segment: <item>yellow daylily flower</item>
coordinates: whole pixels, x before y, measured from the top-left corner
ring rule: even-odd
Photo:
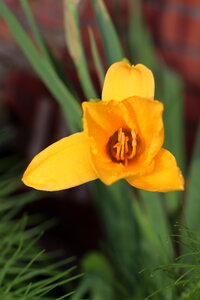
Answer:
[[[107,185],[109,185],[121,179],[125,179],[133,186],[144,190],[165,192],[175,190],[184,190],[184,179],[173,155],[167,150],[162,148],[164,137],[163,122],[162,118],[163,106],[161,102],[154,100],[154,78],[152,72],[143,65],[139,64],[135,66],[131,66],[128,62],[122,61],[112,65],[107,72],[104,83],[102,94],[102,101],[97,103],[83,102],[83,131],[64,138],[45,149],[36,156],[32,161],[25,172],[22,180],[27,185],[36,189],[42,190],[53,191],[70,188],[98,178]]]

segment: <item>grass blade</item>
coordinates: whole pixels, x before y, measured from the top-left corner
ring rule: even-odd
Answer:
[[[48,46],[42,35],[38,25],[37,24],[34,17],[30,7],[29,4],[28,0],[20,0],[21,5],[23,9],[29,24],[36,42],[42,54],[46,59],[51,66],[53,67],[57,74],[67,87],[74,92],[70,83],[66,80],[66,76],[64,71],[60,64],[54,56],[51,50]]]
[[[129,40],[129,44],[131,52],[131,60],[135,63],[141,63],[145,65],[155,72],[158,66],[156,59],[155,52],[151,36],[148,31],[147,28],[144,23],[141,10],[141,5],[139,0],[134,0],[131,6],[129,20],[129,30],[128,34]]]
[[[165,136],[165,147],[171,151],[175,156],[177,160],[178,164],[181,168],[184,173],[185,167],[185,155],[184,151],[185,147],[184,135],[183,106],[183,86],[181,81],[178,76],[178,75],[167,69],[163,68],[162,74],[160,74],[160,87],[158,87],[158,99],[164,102],[164,108],[165,106],[164,114]]]
[[[92,54],[95,66],[97,73],[98,78],[101,86],[102,87],[103,85],[105,74],[99,54],[96,43],[94,36],[94,35],[91,28],[89,28],[90,45],[91,45]]]
[[[140,193],[143,205],[145,209],[147,214],[145,218],[147,218],[149,222],[149,224],[152,229],[152,234],[153,234],[156,241],[155,250],[157,251],[157,255],[159,255],[161,260],[166,263],[170,261],[171,260],[173,256],[173,252],[172,243],[170,239],[170,235],[169,224],[168,224],[166,215],[164,211],[163,202],[162,204],[163,200],[159,193],[148,192],[140,190]]]
[[[78,3],[74,3],[76,2],[72,0],[64,0],[64,18],[65,32],[66,40],[69,52],[73,60],[76,67],[77,72],[85,95],[88,99],[97,97],[97,95],[90,77],[89,71],[85,56],[81,38],[77,7]]]
[[[183,100],[183,86],[181,81],[177,75],[171,71],[163,67],[156,75],[157,80],[158,84],[157,92],[157,96],[159,100],[163,101],[164,105],[164,112],[163,119],[164,117],[165,138],[165,142],[164,147],[171,151],[176,158],[177,162],[183,173],[185,172],[185,146],[184,133]],[[165,194],[166,204],[170,213],[172,214],[176,213],[181,203],[182,192],[171,192]]]
[[[195,147],[190,169],[190,172],[188,180],[188,188],[186,196],[186,201],[185,205],[184,214],[186,225],[187,226],[192,230],[197,231],[199,232],[200,224],[200,195],[200,186],[199,182],[200,174],[200,125],[197,134]]]
[[[93,0],[92,2],[96,19],[101,33],[102,38],[106,56],[107,60],[107,62],[109,65],[124,58],[124,56],[121,45],[115,30],[114,26],[103,1],[104,0]]]
[[[28,0],[20,0],[21,5],[24,11],[31,29],[37,43],[39,47],[42,52],[43,55],[46,56],[47,60],[49,58],[45,43],[38,26],[36,22],[35,21],[33,14],[28,3]]]

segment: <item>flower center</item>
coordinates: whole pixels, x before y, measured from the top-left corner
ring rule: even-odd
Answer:
[[[133,158],[135,156],[136,152],[137,141],[136,140],[136,134],[134,129],[129,130],[129,129],[118,128],[120,129],[114,133],[110,138],[108,144],[108,151],[113,161],[117,162],[121,162],[125,164],[126,167],[127,165],[129,160]]]

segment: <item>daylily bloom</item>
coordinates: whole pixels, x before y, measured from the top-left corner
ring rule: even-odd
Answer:
[[[135,66],[131,66],[128,62],[122,61],[112,65],[107,72],[104,83],[102,94],[102,100],[96,103],[88,102],[83,102],[83,131],[66,137],[51,145],[36,156],[32,161],[25,172],[22,180],[27,185],[36,189],[51,191],[61,190],[76,186],[98,178],[107,185],[109,185],[121,179],[127,180],[132,186],[146,190],[164,192],[184,189],[184,180],[173,155],[167,150],[162,147],[164,139],[163,120],[162,121],[163,105],[161,102],[154,100],[154,78],[152,72],[143,65],[139,64]]]

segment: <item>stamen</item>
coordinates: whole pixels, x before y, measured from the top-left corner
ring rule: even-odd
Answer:
[[[129,149],[128,150],[128,145],[129,137],[126,136],[125,139],[125,153],[128,153]]]
[[[121,158],[120,156],[121,160],[122,160],[126,159],[124,157],[124,150],[125,136],[124,132],[122,132],[121,139]]]
[[[118,131],[118,140],[120,143],[122,134],[122,129],[121,127]]]
[[[116,159],[119,160],[120,160],[120,157],[121,145],[120,143],[116,143],[113,147],[114,148],[116,148]]]
[[[136,145],[137,147],[136,136],[135,132],[132,128],[131,132],[132,142],[132,150],[129,156],[128,155],[128,159],[130,159],[134,157],[136,153]]]
[[[136,154],[136,145],[137,147],[136,134],[133,128],[132,130],[131,130],[119,128],[119,130],[111,137],[108,145],[111,147],[109,151],[112,157],[118,161],[123,162],[126,167],[128,164],[128,160],[132,159]],[[116,140],[117,137],[117,142]]]

